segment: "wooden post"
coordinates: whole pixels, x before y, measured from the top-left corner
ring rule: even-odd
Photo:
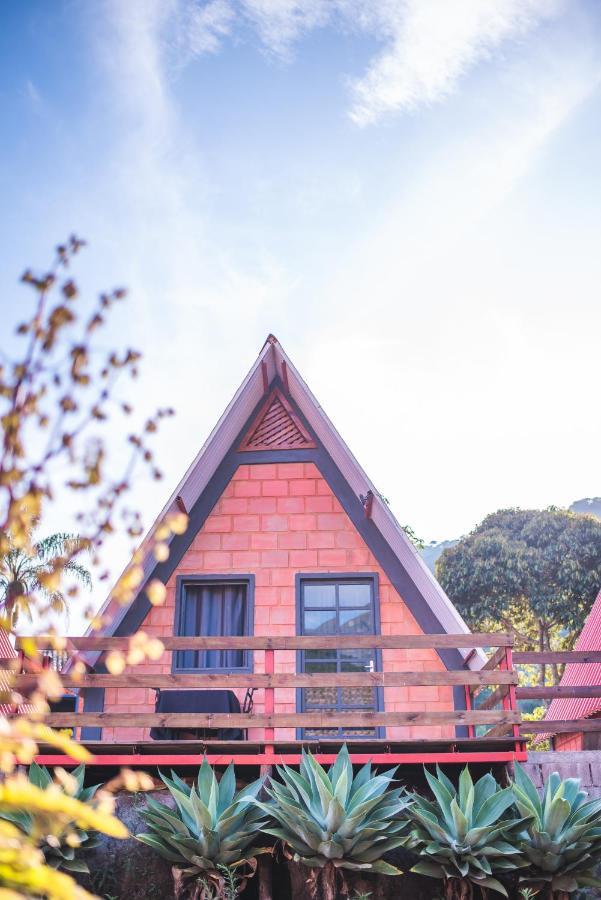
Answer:
[[[274,727],[268,727],[264,729],[265,751],[266,755],[273,755],[274,751]],[[274,687],[267,687],[265,690],[265,699],[264,703],[265,709],[265,714],[270,716],[274,714]],[[270,649],[265,649],[265,673],[269,675],[274,675],[274,650]]]
[[[273,858],[271,854],[261,854],[258,859],[259,896],[259,900],[272,900],[273,894],[273,872],[272,870]],[[260,774],[261,778],[271,776],[273,770],[271,765],[260,765]],[[262,790],[261,794],[265,793]]]

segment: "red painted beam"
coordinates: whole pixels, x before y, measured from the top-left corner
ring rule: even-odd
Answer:
[[[254,766],[279,764],[298,765],[301,759],[300,754],[208,754],[206,758],[203,754],[102,754],[95,757],[85,765],[101,766],[198,766],[204,758],[214,765],[226,765],[232,762],[237,765],[250,765]],[[451,763],[464,765],[468,763],[484,763],[525,762],[527,758],[527,751],[496,751],[488,752],[374,753],[350,753],[351,762],[358,764],[369,762],[376,764],[418,764]],[[67,756],[61,755],[43,754],[36,757],[38,765],[76,767],[79,762]],[[331,764],[337,759],[336,753],[317,753],[314,758],[322,764]]]

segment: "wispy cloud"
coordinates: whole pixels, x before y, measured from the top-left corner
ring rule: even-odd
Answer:
[[[197,55],[217,52],[226,40],[254,33],[263,47],[283,59],[290,59],[294,45],[314,29],[328,26],[368,36],[382,45],[363,74],[346,73],[350,87],[349,115],[359,126],[372,123],[385,116],[441,101],[455,90],[462,77],[478,63],[494,54],[508,41],[523,37],[543,21],[559,14],[566,0],[378,0],[275,0],[146,0],[121,5],[121,20],[139,18],[142,23],[154,19],[163,49],[176,50],[177,65]]]
[[[436,0],[404,0],[404,3],[368,4],[363,13],[364,21],[385,44],[384,50],[372,61],[366,73],[354,81],[351,117],[360,125],[373,122],[384,115],[437,102],[448,96],[456,87],[460,79],[476,64],[490,55],[506,41],[524,35],[543,19],[557,13],[561,5],[550,0],[458,0],[451,2]]]

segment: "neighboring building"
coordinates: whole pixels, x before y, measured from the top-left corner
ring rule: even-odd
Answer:
[[[110,600],[103,610],[109,624],[103,635],[130,635],[142,629],[150,635],[267,635],[332,634],[333,649],[314,653],[278,652],[275,671],[362,671],[369,669],[422,671],[481,667],[483,657],[478,650],[422,650],[338,651],[335,646],[336,634],[466,633],[470,631],[276,340],[270,335],[254,365],[159,517],[157,523],[171,510],[184,510],[191,518],[188,532],[171,540],[169,561],[158,564],[150,552],[145,556],[144,581],[159,577],[167,586],[167,604],[153,608],[142,590],[127,609]],[[350,710],[386,709],[394,711],[465,708],[464,687],[417,686],[413,687],[279,689],[274,712],[291,712],[311,708]],[[167,652],[159,663],[137,665],[136,674],[205,671],[250,671],[250,656],[242,651]],[[155,691],[131,686],[84,691],[86,711],[151,712],[155,707]],[[386,738],[452,738],[454,727],[389,727]],[[147,729],[105,727],[102,740],[132,742],[148,737]],[[377,422],[360,412],[375,441],[387,440],[386,422]],[[356,730],[327,736],[374,737],[374,732]],[[288,740],[296,736],[292,729],[277,729],[276,740]],[[254,672],[263,672],[262,652],[255,653]],[[87,655],[98,671],[103,671],[102,657]],[[87,739],[100,738],[100,729],[84,729]],[[263,709],[260,690],[254,708]]]
[[[588,718],[598,718],[601,714],[601,697],[595,698],[562,699],[552,700],[544,720],[564,720]],[[601,663],[568,663],[560,682],[560,686],[601,686]],[[591,609],[574,649],[579,650],[601,650],[601,590]],[[579,732],[556,735],[553,739],[554,749],[563,751],[601,749],[601,731],[595,732]]]

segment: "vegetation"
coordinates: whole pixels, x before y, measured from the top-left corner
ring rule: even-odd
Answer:
[[[0,559],[0,609],[14,628],[17,624],[20,613],[24,613],[31,623],[33,619],[30,597],[35,597],[38,602],[37,614],[43,616],[47,610],[39,609],[40,601],[45,601],[49,611],[65,615],[68,611],[68,604],[64,592],[55,586],[47,586],[45,579],[56,568],[58,558],[66,560],[62,568],[63,573],[91,589],[92,583],[90,572],[80,563],[75,560],[74,556],[87,548],[86,542],[77,536],[63,533],[55,533],[33,544],[31,552],[27,552],[23,547],[13,546]]]
[[[303,751],[299,773],[285,765],[276,769],[282,782],[272,779],[267,791],[271,798],[269,803],[256,802],[278,824],[264,828],[265,832],[281,840],[290,849],[293,859],[314,870],[313,886],[316,892],[320,883],[323,899],[335,898],[338,873],[343,869],[369,871],[390,875],[400,875],[401,871],[382,859],[385,853],[406,843],[406,819],[403,814],[409,802],[402,788],[390,789],[396,768],[380,775],[373,775],[369,762],[355,774],[345,745],[327,772],[310,753]]]
[[[512,814],[504,815],[514,807],[514,797],[510,789],[501,789],[492,774],[486,774],[474,784],[467,767],[461,772],[458,791],[437,766],[437,778],[426,770],[426,777],[434,797],[433,802],[415,793],[408,813],[413,823],[409,847],[419,853],[422,858],[411,871],[442,880],[445,900],[467,900],[473,896],[473,887],[491,889],[508,897],[506,890],[495,875],[516,869],[522,862],[515,840],[524,822]]]
[[[555,508],[541,510],[503,509],[488,516],[467,536],[454,546],[446,549],[437,561],[436,574],[443,587],[471,626],[481,630],[494,630],[500,627],[515,631],[523,647],[542,650],[569,648],[580,631],[601,584],[601,520]],[[557,681],[560,673],[555,666],[554,675]],[[543,665],[541,681],[545,682],[545,669]]]
[[[253,803],[263,785],[263,780],[257,780],[237,793],[234,766],[229,765],[219,783],[211,766],[204,759],[195,783],[189,786],[173,771],[171,779],[161,776],[175,803],[175,810],[148,797],[148,808],[141,814],[150,831],[137,835],[137,839],[155,850],[175,867],[177,896],[188,896],[197,900],[206,896],[228,897],[241,890],[245,880],[233,877],[240,872],[252,874],[256,867],[256,856],[267,850],[254,844],[267,821],[259,805]]]
[[[567,896],[579,888],[591,886],[601,887],[601,882],[593,875],[601,860],[601,800],[586,801],[587,793],[580,790],[579,779],[562,780],[556,772],[550,775],[541,797],[525,771],[516,763],[513,790],[516,804],[525,821],[525,833],[519,847],[528,865],[528,871],[520,878],[525,884],[546,892],[548,898]]]
[[[34,294],[32,314],[18,326],[12,356],[5,348],[0,374],[0,628],[12,632],[18,612],[26,612],[36,628],[47,628],[47,613],[78,602],[80,585],[88,585],[93,570],[106,579],[101,554],[106,537],[117,532],[134,543],[143,534],[139,514],[125,504],[134,470],[142,465],[154,479],[160,477],[148,440],[171,410],[160,410],[146,420],[140,432],[129,430],[124,467],[113,473],[102,430],[113,414],[131,416],[131,406],[116,393],[120,375],[136,376],[140,354],[130,349],[120,352],[95,346],[95,337],[114,305],[122,301],[126,293],[118,288],[86,304],[68,270],[85,244],[74,236],[58,248],[52,268],[39,276],[27,270],[21,280]],[[105,788],[82,801],[76,778],[56,770],[56,781],[38,786],[17,770],[32,763],[42,742],[84,763],[90,758],[85,748],[43,724],[49,701],[63,694],[59,673],[41,666],[36,639],[22,639],[22,648],[39,672],[36,683],[24,695],[13,690],[10,672],[1,673],[0,702],[17,706],[26,702],[17,718],[0,718],[0,887],[2,900],[32,897],[54,900],[82,900],[91,896],[66,873],[47,864],[44,853],[59,848],[63,863],[85,834],[98,831],[119,839],[127,837],[127,828],[113,816],[113,795]],[[132,562],[111,593],[113,601],[127,604],[143,586],[153,604],[164,602],[165,586],[155,581],[144,586],[139,556],[134,554]],[[62,532],[36,542],[32,536],[45,528],[48,504],[54,501],[74,511],[76,537]],[[163,652],[160,642],[138,637],[129,652],[106,658],[109,671]],[[180,512],[163,521],[149,546],[166,559],[172,534],[185,531],[187,518]],[[148,776],[131,773],[113,781],[112,790],[124,784],[132,790],[149,786]],[[84,611],[94,629],[104,624],[89,605]],[[32,820],[27,832],[15,824],[25,813]],[[83,674],[83,663],[74,663],[69,673],[75,678]],[[62,649],[62,640],[56,637],[55,649]],[[21,299],[13,308],[24,308]]]
[[[69,872],[89,872],[87,864],[80,854],[99,845],[97,831],[87,830],[70,824],[65,832],[61,833],[57,830],[52,811],[45,813],[21,809],[11,812],[0,809],[0,818],[10,821],[19,827],[24,834],[35,836],[44,855],[46,864],[55,869],[62,869]],[[81,765],[68,774],[59,769],[59,780],[54,780],[47,769],[34,762],[29,769],[28,777],[31,784],[44,791],[56,788],[81,803],[88,804],[94,797],[101,785],[84,788],[85,766]]]

